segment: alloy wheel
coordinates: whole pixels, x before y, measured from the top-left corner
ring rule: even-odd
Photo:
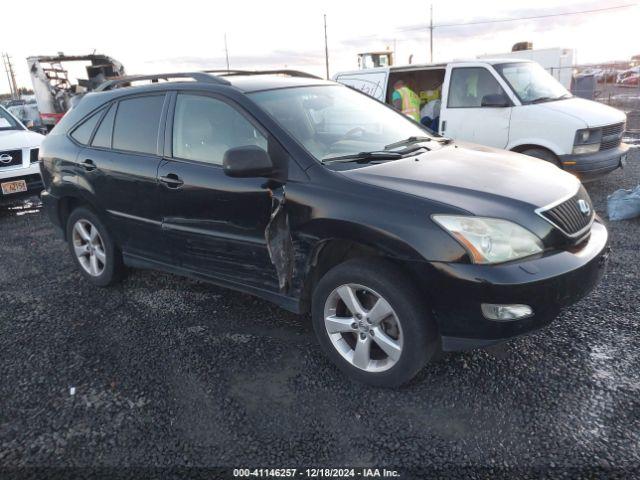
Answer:
[[[74,225],[72,233],[72,239],[74,251],[82,268],[90,275],[96,277],[100,276],[104,271],[106,264],[106,254],[103,240],[99,233],[97,228],[90,222],[84,219],[80,219]]]
[[[402,329],[399,318],[387,300],[370,288],[357,284],[346,284],[338,287],[332,291],[325,302],[324,313],[325,328],[334,347],[344,359],[357,368],[369,372],[379,372],[387,370],[397,363],[402,353],[403,339]]]

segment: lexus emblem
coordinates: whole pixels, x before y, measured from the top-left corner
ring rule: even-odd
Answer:
[[[13,159],[13,157],[7,154],[4,154],[0,155],[0,163],[6,164],[10,163]]]
[[[586,216],[590,215],[591,209],[588,203],[583,199],[579,199],[577,203],[580,211],[580,212]]]

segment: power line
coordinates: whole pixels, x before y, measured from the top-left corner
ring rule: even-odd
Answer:
[[[610,7],[570,12],[565,12],[550,14],[502,19],[497,19],[445,24],[438,24],[431,26],[419,26],[400,29],[396,31],[407,31],[422,30],[425,28],[443,28],[461,26],[467,26],[483,24],[503,23],[507,22],[518,21],[542,19],[547,18],[592,13],[596,13],[613,10],[633,7],[637,6],[637,3]]]
[[[399,32],[427,30],[460,26],[466,26],[483,24],[504,23],[518,21],[542,19],[547,18],[574,15],[592,13],[599,13],[605,11],[616,10],[638,6],[638,3],[631,3],[617,6],[570,12],[563,12],[557,13],[523,17],[518,17],[503,19],[494,19],[455,23],[441,24],[434,24],[433,26],[426,24],[410,27],[394,29],[394,32]],[[361,35],[357,37],[360,40],[370,38],[388,38],[389,36],[385,37],[378,34]]]

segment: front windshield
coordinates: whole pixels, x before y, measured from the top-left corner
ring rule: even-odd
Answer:
[[[562,99],[571,97],[570,93],[553,77],[537,63],[531,62],[523,62],[521,63],[510,63],[495,65],[496,70],[503,76],[523,104],[528,104]]]
[[[13,116],[2,107],[0,107],[0,131],[5,130],[21,130],[22,128]]]
[[[328,85],[277,89],[250,94],[253,100],[270,114],[285,130],[305,147],[319,161],[335,157],[382,150],[389,145],[411,137],[426,137],[427,131],[409,119],[367,96],[340,85]]]

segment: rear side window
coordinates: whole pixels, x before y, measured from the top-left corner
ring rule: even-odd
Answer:
[[[164,100],[164,95],[155,95],[121,100],[118,105],[113,131],[113,149],[157,155],[157,142],[160,118]]]
[[[467,67],[463,68],[453,68],[450,82],[448,108],[468,108],[481,107],[483,96],[492,95],[500,94],[506,96],[505,92],[492,74],[487,69],[480,67]]]
[[[109,110],[104,117],[94,136],[92,143],[93,147],[111,148],[111,141],[114,121],[116,109],[116,105],[112,105]]]
[[[100,110],[92,115],[86,119],[77,127],[72,131],[71,136],[78,142],[84,145],[88,144],[91,138],[91,136],[99,120],[103,110]]]

